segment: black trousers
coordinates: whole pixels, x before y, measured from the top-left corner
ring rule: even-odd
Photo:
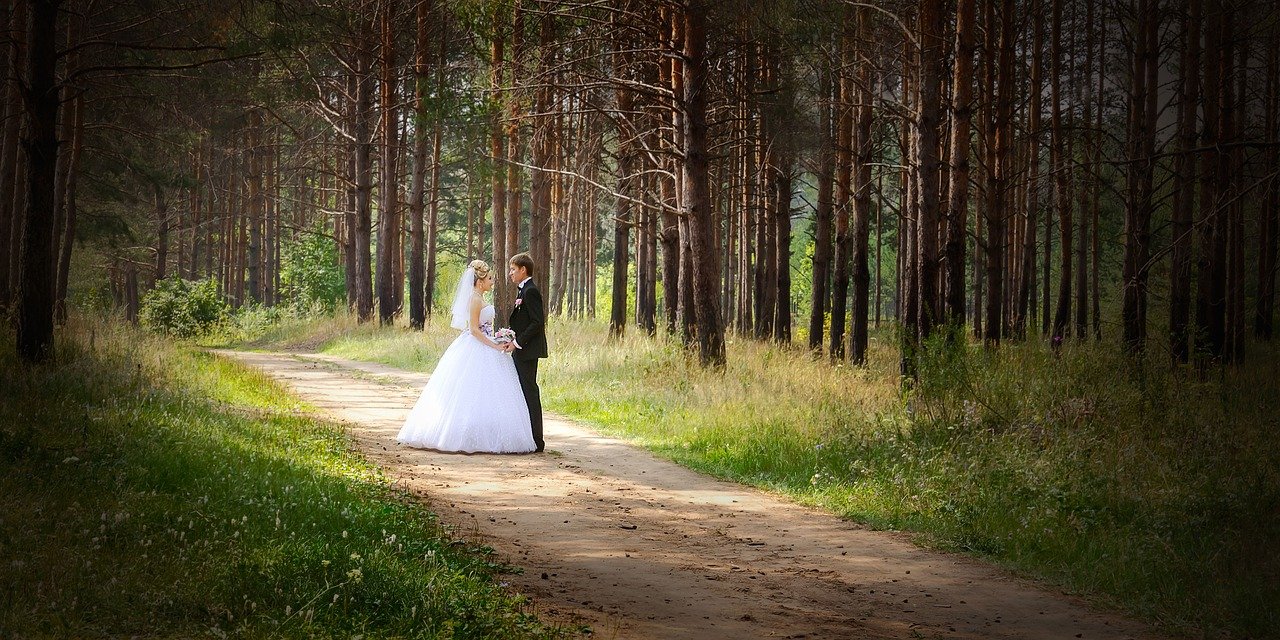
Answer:
[[[539,360],[535,358],[526,360],[513,360],[517,372],[523,395],[529,411],[533,439],[539,451],[544,449],[542,410],[540,395],[540,390],[537,383],[537,372]]]

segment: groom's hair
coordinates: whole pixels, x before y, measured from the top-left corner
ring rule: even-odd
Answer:
[[[534,262],[530,255],[526,252],[522,252],[513,256],[510,260],[511,265],[525,268],[527,275],[531,277],[534,275]]]

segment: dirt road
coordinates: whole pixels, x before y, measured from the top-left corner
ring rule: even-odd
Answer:
[[[425,498],[436,513],[525,572],[504,579],[534,600],[541,615],[589,624],[598,638],[726,639],[771,638],[1150,638],[1158,635],[1145,626],[1111,614],[1092,611],[1078,600],[1031,584],[976,560],[921,549],[899,534],[877,532],[763,492],[701,475],[557,416],[548,415],[545,427],[549,453],[523,456],[442,454],[399,447],[394,438],[427,375],[321,355],[220,351],[224,355],[260,369],[289,386],[304,399],[346,423],[360,449],[398,481]]]

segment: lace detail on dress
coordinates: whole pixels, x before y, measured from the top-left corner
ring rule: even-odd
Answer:
[[[480,331],[490,338],[494,338],[494,334],[493,321],[487,322],[482,322],[479,327]]]

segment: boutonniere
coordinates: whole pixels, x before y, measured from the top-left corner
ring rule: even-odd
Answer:
[[[517,298],[515,301],[515,306],[518,307],[522,304],[522,298]]]

